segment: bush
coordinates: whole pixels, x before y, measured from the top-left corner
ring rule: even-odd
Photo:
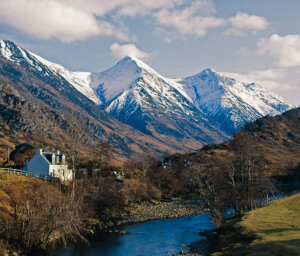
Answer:
[[[1,210],[0,219],[0,236],[16,249],[27,250],[23,253],[27,253],[34,248],[41,249],[45,249],[51,245],[57,243],[61,243],[66,244],[68,240],[76,241],[83,238],[82,233],[84,230],[82,207],[81,209],[82,197],[75,196],[70,193],[62,193],[54,187],[38,179],[14,175],[5,175],[5,179],[0,180],[0,191],[6,198],[1,202],[6,208]]]
[[[125,187],[123,188],[123,192],[125,196],[126,201],[127,205],[129,203],[139,203],[152,200],[158,200],[161,198],[161,194],[159,190],[148,181],[150,180],[145,179],[141,180],[135,179],[127,179],[125,183]]]

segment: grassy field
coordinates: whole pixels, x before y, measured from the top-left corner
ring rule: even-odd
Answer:
[[[278,255],[293,256],[300,255],[300,195],[298,194],[285,199],[278,200],[271,203],[266,207],[255,210],[248,213],[240,220],[232,220],[230,224],[223,230],[216,241],[216,247],[212,249],[213,253],[210,254],[214,256],[221,255],[230,255],[234,256],[241,255],[258,255],[269,256]]]

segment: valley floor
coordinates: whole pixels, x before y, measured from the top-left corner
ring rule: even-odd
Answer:
[[[145,202],[138,204],[131,204],[126,207],[125,210],[117,220],[111,220],[103,221],[99,219],[89,219],[87,225],[90,229],[92,235],[96,229],[107,230],[111,232],[122,233],[122,230],[118,230],[118,226],[130,223],[136,223],[154,219],[169,218],[173,218],[201,214],[205,210],[202,206],[202,201],[196,197],[172,200],[166,202],[162,201],[157,201]],[[52,186],[45,181],[34,178],[11,174],[2,173],[0,176],[0,224],[4,222],[9,221],[14,212],[13,205],[14,200],[18,200],[21,202],[31,200],[32,196],[38,193],[44,194],[45,189]],[[13,252],[18,255],[14,248],[14,246],[9,244],[7,239],[3,236],[3,232],[1,225],[0,226],[0,255],[9,255],[9,252]],[[53,187],[54,192],[60,193]]]
[[[295,195],[284,199],[282,199],[272,202],[267,206],[250,212],[246,214],[240,219],[233,219],[224,227],[212,232],[208,236],[208,240],[210,245],[209,254],[213,256],[226,255],[236,256],[245,255],[261,255],[265,256],[294,255],[292,256],[300,255],[300,194]],[[197,249],[196,243],[193,249]]]

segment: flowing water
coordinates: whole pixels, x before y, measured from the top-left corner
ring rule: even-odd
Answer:
[[[123,235],[112,233],[101,233],[97,234],[94,240],[90,242],[89,246],[71,245],[66,248],[59,248],[49,254],[51,256],[94,256],[98,255],[111,256],[134,256],[141,255],[146,256],[169,255],[178,253],[182,250],[187,250],[181,245],[187,245],[193,242],[200,240],[201,238],[198,234],[200,231],[212,229],[212,224],[208,213],[204,213],[196,216],[189,216],[171,219],[165,219],[153,220],[137,224],[129,225],[122,227],[130,234]]]

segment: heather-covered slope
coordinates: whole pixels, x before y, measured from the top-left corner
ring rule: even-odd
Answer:
[[[2,149],[3,154],[6,150],[6,144],[10,145],[27,141],[68,149],[68,145],[72,139],[71,130],[75,127],[80,135],[85,146],[85,152],[87,153],[89,149],[88,145],[92,145],[97,141],[103,141],[107,140],[112,146],[115,153],[120,156],[125,157],[131,155],[138,155],[145,151],[157,153],[169,148],[159,142],[124,124],[110,117],[106,112],[102,110],[90,100],[79,92],[62,77],[58,76],[49,75],[49,71],[45,66],[43,72],[32,68],[27,62],[21,62],[17,64],[0,57],[0,117]]]
[[[131,126],[135,129],[121,124],[112,129],[118,134],[119,127],[126,127],[131,133],[136,129],[145,135],[146,140],[150,135],[153,139],[153,143],[162,144],[158,147],[154,145],[155,151],[161,151],[168,149],[182,151],[192,150],[200,147],[207,143],[220,142],[229,138],[229,137],[211,124],[195,107],[181,89],[170,85],[157,73],[145,64],[138,60],[127,57],[120,61],[119,65],[99,74],[92,74],[71,72],[57,64],[49,62],[27,51],[8,41],[1,41],[1,55],[29,71],[45,83],[49,84],[56,89],[57,93],[64,97],[63,101],[70,100],[76,105],[99,121],[108,123],[115,122],[97,104],[106,109],[110,115]],[[123,152],[128,151],[128,156],[132,153],[125,145]],[[145,145],[145,151],[154,152],[149,149]],[[10,76],[9,71],[6,75]]]
[[[178,154],[172,157],[174,161],[173,166],[177,165],[181,168],[184,167],[187,161],[192,164],[199,163],[223,167],[224,165],[233,153],[233,147],[242,143],[247,147],[249,145],[251,149],[251,153],[256,154],[263,162],[262,166],[267,174],[274,175],[287,174],[280,171],[292,168],[300,164],[300,108],[295,108],[284,113],[273,117],[269,116],[264,117],[257,120],[244,126],[241,132],[237,133],[231,142],[229,142],[218,144],[207,145],[197,152],[185,154]]]
[[[60,65],[48,61],[24,49],[9,41],[0,41],[0,55],[13,62],[25,72],[29,78],[24,82],[30,85],[30,94],[55,109],[66,108],[76,109],[81,114],[87,114],[101,124],[93,125],[93,131],[88,133],[100,138],[108,138],[116,147],[120,147],[122,152],[128,152],[128,156],[137,151],[161,151],[168,148],[179,151],[195,150],[209,143],[218,143],[228,139],[246,123],[253,121],[265,115],[276,115],[293,107],[279,96],[262,88],[256,84],[247,84],[225,76],[209,69],[205,70],[197,75],[182,79],[170,79],[163,76],[141,61],[132,57],[126,57],[110,68],[100,73],[82,72],[72,72]],[[45,91],[42,87],[30,83],[33,78],[51,87],[51,91],[55,90],[55,100],[50,97],[44,95]],[[147,141],[152,140],[148,145],[139,142],[135,145],[137,137],[142,137]],[[2,74],[10,78],[16,75],[13,69]],[[130,126],[124,125],[109,116],[113,117]],[[91,126],[90,121],[84,123]],[[44,93],[37,93],[41,89]],[[100,109],[106,110],[107,114]],[[141,138],[137,141],[145,140]],[[128,144],[132,145],[128,149]],[[120,141],[119,134],[122,138]]]

